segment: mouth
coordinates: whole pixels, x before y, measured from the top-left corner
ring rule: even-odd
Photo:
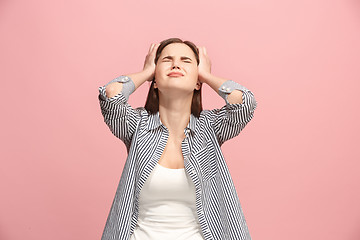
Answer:
[[[169,73],[168,76],[173,77],[178,77],[185,76],[180,72],[171,72],[173,73]]]
[[[184,75],[176,74],[170,74],[167,76],[172,77],[182,77]]]

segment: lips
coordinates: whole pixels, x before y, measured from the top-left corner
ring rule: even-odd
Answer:
[[[172,72],[167,75],[169,76],[178,77],[181,76],[185,76],[180,72]]]

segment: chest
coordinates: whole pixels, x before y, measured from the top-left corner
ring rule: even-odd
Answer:
[[[215,150],[217,146],[210,131],[185,132],[183,136],[185,138],[172,136],[165,130],[160,128],[155,131],[140,131],[136,139],[136,145],[133,149],[134,153],[133,156],[135,163],[136,173],[137,177],[141,177],[141,181],[146,178],[156,164],[157,163],[165,167],[174,169],[185,168],[186,172],[192,171],[196,172],[196,178],[201,177],[205,180],[214,177],[217,171],[217,155],[221,153],[220,149]]]
[[[166,143],[165,147],[162,153],[158,162],[161,165],[165,167],[175,169],[180,168],[184,168],[184,157],[182,151],[182,143],[184,138],[172,136],[169,136]]]

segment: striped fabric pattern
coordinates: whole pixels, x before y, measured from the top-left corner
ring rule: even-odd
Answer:
[[[182,142],[181,147],[184,158],[184,166],[195,185],[197,216],[201,229],[202,234],[205,240],[251,240],[248,228],[236,190],[227,165],[220,147],[226,141],[237,136],[252,118],[257,105],[256,101],[252,92],[243,86],[231,80],[227,80],[218,88],[218,93],[225,101],[225,105],[221,108],[209,110],[203,110],[198,118],[191,114],[188,125],[184,130],[185,138]],[[139,212],[139,195],[143,185],[163,153],[169,136],[169,132],[166,126],[162,123],[158,112],[154,114],[149,114],[144,107],[134,108],[128,104],[128,99],[135,89],[134,81],[129,77],[122,75],[99,87],[99,102],[104,121],[114,136],[120,139],[126,146],[128,155],[122,171],[119,183],[108,216],[101,240],[129,240],[136,226]],[[111,98],[106,98],[106,86],[115,81],[123,83],[122,91]],[[227,97],[235,89],[242,91],[242,103],[229,104]]]

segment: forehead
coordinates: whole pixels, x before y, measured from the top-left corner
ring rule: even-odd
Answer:
[[[161,56],[165,56],[169,55],[173,56],[182,56],[184,55],[190,57],[195,58],[195,55],[191,48],[187,45],[183,43],[171,43],[164,48],[161,53]]]

